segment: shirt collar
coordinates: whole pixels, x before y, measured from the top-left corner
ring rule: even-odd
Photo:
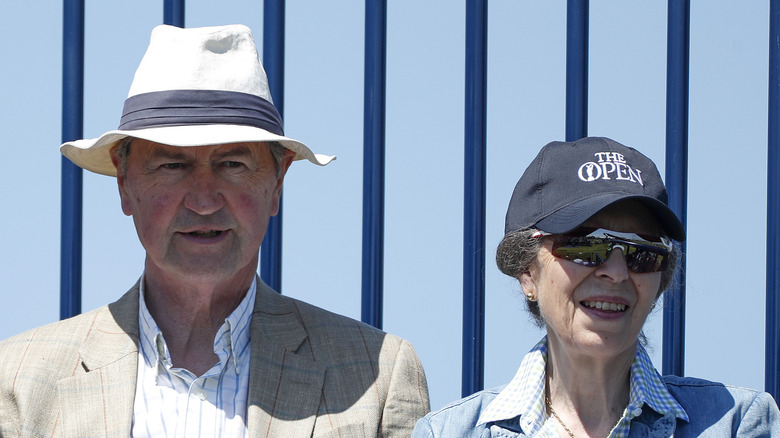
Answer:
[[[250,325],[254,307],[257,284],[256,276],[241,302],[227,318],[216,334],[214,341],[214,351],[223,366],[228,363],[230,356],[234,358],[233,364],[238,374],[242,360],[247,360],[249,354],[250,338]],[[142,277],[140,282],[139,295],[139,316],[140,348],[142,355],[149,366],[153,366],[158,362],[166,368],[170,368],[172,364],[169,351],[162,333],[146,305],[144,295],[144,278]]]
[[[215,353],[219,354],[219,349],[224,347],[224,341],[221,341],[222,338],[229,339],[229,345],[225,351],[225,361],[232,352],[235,362],[236,372],[238,373],[242,360],[247,360],[250,343],[250,324],[254,309],[257,279],[256,276],[251,285],[244,298],[238,306],[226,319],[225,323],[220,329],[215,337],[214,348]],[[220,356],[221,361],[224,356]]]
[[[651,408],[660,414],[664,415],[671,412],[677,417],[687,422],[689,418],[686,412],[682,407],[672,396],[668,391],[660,375],[653,365],[651,360],[644,347],[640,344],[637,349],[637,354],[631,369],[630,388],[631,386],[630,400],[628,410],[634,410],[632,417],[638,416],[640,411],[642,404],[646,404]]]
[[[505,388],[501,390],[494,400],[490,402],[479,418],[477,424],[480,425],[514,418],[520,416],[521,426],[526,435],[532,436],[543,426],[546,417],[544,408],[545,370],[547,355],[547,338],[545,337],[533,347],[531,351],[525,355],[515,376]]]
[[[514,378],[488,405],[478,419],[477,425],[518,418],[525,435],[534,436],[543,426],[547,418],[544,407],[545,387],[545,374],[547,355],[547,337],[544,337],[524,358]],[[675,399],[669,393],[644,348],[640,344],[630,371],[630,401],[626,413],[630,420],[640,414],[642,405],[646,404],[661,415],[671,412],[678,418],[688,421],[688,415]]]

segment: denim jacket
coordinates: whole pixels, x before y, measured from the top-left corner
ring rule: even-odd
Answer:
[[[662,416],[646,406],[642,409],[642,413],[630,422],[630,437],[722,437],[726,436],[745,437],[780,437],[780,412],[776,403],[768,393],[730,386],[699,379],[666,376],[662,379],[668,391],[690,416],[688,422],[670,415]],[[478,438],[509,438],[528,436],[522,433],[520,416],[477,426],[477,421],[481,413],[504,387],[482,391],[450,404],[439,410],[428,414],[417,423],[411,438],[439,437],[446,438],[473,437]]]

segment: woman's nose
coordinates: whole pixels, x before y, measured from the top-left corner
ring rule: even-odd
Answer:
[[[602,264],[597,267],[596,274],[600,277],[616,282],[622,281],[628,278],[629,272],[624,255],[624,249],[619,245],[614,245],[606,260]]]

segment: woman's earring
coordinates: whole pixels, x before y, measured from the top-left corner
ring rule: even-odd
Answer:
[[[526,297],[528,301],[535,301],[533,293],[530,293],[530,292],[526,294]]]

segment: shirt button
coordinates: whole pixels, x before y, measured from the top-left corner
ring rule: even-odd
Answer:
[[[200,388],[193,388],[192,390],[192,394],[196,397],[202,401],[206,400],[207,397],[205,391],[204,391]]]

